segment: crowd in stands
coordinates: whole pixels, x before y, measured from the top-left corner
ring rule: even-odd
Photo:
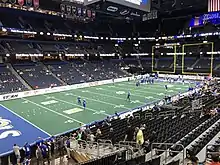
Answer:
[[[23,91],[28,89],[18,80],[16,76],[12,74],[12,73],[7,67],[5,64],[0,64],[0,93],[5,94],[3,93],[14,92],[18,92]]]
[[[21,79],[25,81],[33,89],[38,89],[54,87],[60,86],[68,84],[69,85],[97,81],[111,79],[119,78],[128,76],[128,73],[122,71],[120,67],[116,66],[110,61],[94,61],[96,62],[84,61],[79,60],[77,61],[59,61],[43,62],[45,63],[39,62],[30,62],[32,61],[24,62],[20,62],[13,64],[11,68],[4,64],[1,64],[1,68],[0,73],[1,74],[0,81],[1,89],[0,93],[18,92],[23,91],[28,89],[22,84]],[[13,71],[18,72],[15,75]]]

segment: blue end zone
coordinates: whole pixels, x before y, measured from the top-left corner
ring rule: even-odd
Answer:
[[[17,144],[21,147],[23,147],[26,142],[32,143],[37,140],[37,137],[48,138],[50,135],[36,126],[35,126],[28,121],[13,112],[5,107],[1,105],[0,106],[0,156],[1,156],[8,153],[12,151],[13,144]]]

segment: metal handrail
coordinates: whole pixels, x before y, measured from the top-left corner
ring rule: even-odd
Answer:
[[[111,140],[103,139],[98,139],[97,142],[100,143],[108,143],[112,144],[112,141]]]
[[[89,148],[90,148],[94,146],[98,147],[97,148],[97,154],[99,157],[99,147],[97,142],[89,141],[87,141],[86,153],[90,153],[88,152]]]
[[[138,143],[131,141],[120,141],[119,143],[119,147],[124,145],[125,147],[125,145],[134,147],[134,145],[136,149],[140,150],[141,148],[141,147]]]
[[[88,144],[85,140],[77,140],[77,142],[83,144],[84,144],[85,147],[87,147],[87,143]],[[80,144],[78,144],[77,147],[78,151],[79,149]],[[83,146],[83,145],[82,144],[82,146]]]
[[[153,160],[153,153],[154,145],[165,145],[166,148],[164,149],[166,150],[160,149],[157,150],[160,151],[165,152],[165,164],[167,163],[168,153],[168,152],[179,153],[183,153],[183,159],[182,164],[184,165],[185,161],[184,163],[185,159],[184,161],[185,157],[185,155],[184,146],[182,144],[168,143],[152,143],[151,146],[151,160]],[[170,149],[171,146],[175,146],[173,145],[178,146],[179,146],[183,149],[180,151],[173,151],[167,150]]]

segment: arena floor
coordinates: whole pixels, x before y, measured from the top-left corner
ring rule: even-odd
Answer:
[[[79,127],[81,123],[85,124],[97,120],[104,119],[106,116],[114,114],[116,112],[122,112],[164,98],[165,94],[170,95],[178,94],[178,92],[183,92],[187,90],[190,84],[173,83],[168,85],[168,89],[166,92],[164,85],[168,83],[162,82],[157,82],[154,84],[142,84],[138,87],[136,87],[134,82],[122,82],[118,83],[98,86],[80,89],[76,89],[64,92],[41,95],[30,97],[7,101],[1,102],[2,105],[0,109],[0,128],[9,124],[14,127],[10,129],[0,129],[0,154],[4,153],[12,149],[13,143],[17,137],[17,144],[21,146],[27,141],[31,143],[36,140],[39,136],[44,138],[52,135],[56,135],[78,127]],[[77,103],[77,98],[79,95],[82,99],[86,99],[87,105],[85,111],[82,106]],[[129,90],[131,93],[131,102],[127,101],[126,98]],[[2,130],[10,131],[11,130],[17,131],[17,134],[8,132],[3,135]],[[1,120],[7,119],[6,124],[1,121]]]

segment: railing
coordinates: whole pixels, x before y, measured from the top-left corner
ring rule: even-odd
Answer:
[[[172,153],[178,153],[176,154],[182,153],[182,164],[184,165],[185,161],[184,163],[185,157],[185,153],[184,146],[182,144],[166,143],[152,143],[151,146],[151,160],[153,160],[153,150],[155,149],[156,152],[161,152],[165,153],[165,157],[164,160],[166,165],[168,162],[168,158],[171,152]],[[172,150],[169,148],[173,146],[178,146],[182,148],[182,149],[183,150],[179,151]],[[156,147],[154,146],[163,146],[164,144],[165,148],[166,149],[159,149]]]
[[[88,162],[89,162],[96,161],[99,159],[105,158],[112,155],[124,152],[125,154],[125,160],[131,160],[133,157],[133,147],[129,145],[123,144],[119,144],[112,145],[112,142],[110,140],[106,140],[98,139],[99,143],[95,142],[89,142],[81,141],[81,140],[78,142],[79,146],[81,142],[82,143],[81,147],[85,146],[86,144],[87,148],[92,146],[94,147],[95,145],[95,151],[94,149],[93,152],[93,156],[94,154],[95,156],[94,151],[98,152],[97,153],[96,157],[92,159],[87,161],[87,162],[79,163],[80,164],[84,164]],[[112,149],[112,152],[105,154],[100,154],[103,148],[104,145],[104,150],[105,152],[105,147]],[[84,151],[88,151],[88,149],[84,148]],[[78,150],[82,152],[81,148]],[[88,154],[90,154],[89,151]],[[128,142],[131,143],[133,142]],[[103,153],[105,153],[104,151]],[[116,149],[113,149],[114,148]]]
[[[141,146],[135,142],[131,141],[120,141],[119,144],[119,148],[125,147],[126,149],[126,147],[130,148],[130,147],[134,150],[135,149],[139,151],[141,150]]]
[[[104,143],[111,144],[112,146],[112,141],[111,140],[99,139],[96,141],[99,143]]]
[[[176,112],[173,110],[169,111],[165,111],[159,112],[158,116],[162,116],[160,117],[167,116],[175,116]]]

